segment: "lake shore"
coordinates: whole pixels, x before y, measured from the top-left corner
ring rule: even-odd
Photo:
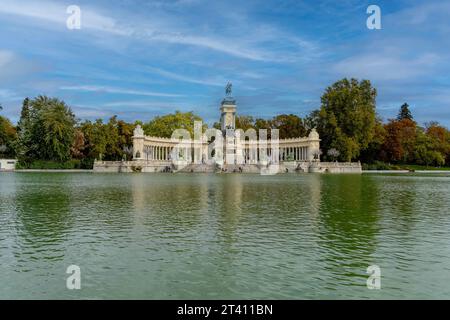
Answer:
[[[362,170],[362,173],[378,174],[395,173],[411,173],[438,174],[447,173],[445,174],[450,174],[450,171],[448,170],[417,170],[413,171],[405,170]]]
[[[57,172],[64,173],[76,173],[93,172],[93,170],[91,169],[16,169],[18,170],[10,171],[6,171],[9,172],[46,172],[59,173]]]
[[[0,171],[0,173],[7,172],[30,173],[92,173],[95,171],[92,169],[18,169],[16,170],[6,170]],[[431,174],[450,174],[450,170],[417,170],[413,171],[403,170],[362,170],[362,173],[373,174],[397,174],[402,173],[406,174],[410,173]]]

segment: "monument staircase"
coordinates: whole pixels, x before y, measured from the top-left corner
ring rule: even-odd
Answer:
[[[216,172],[216,168],[215,164],[199,164],[192,163],[174,172],[198,173],[212,173]]]

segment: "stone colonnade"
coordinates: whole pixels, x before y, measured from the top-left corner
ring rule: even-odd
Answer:
[[[267,161],[273,162],[294,161],[311,161],[320,159],[315,159],[319,151],[320,141],[318,133],[313,129],[308,137],[278,140],[276,145],[272,146],[270,140],[266,141],[266,145],[254,141],[246,140],[239,143],[232,143],[230,148],[230,143],[224,143],[222,147],[228,147],[228,150],[222,150],[224,163],[238,163],[255,164]],[[202,163],[212,159],[211,148],[206,141],[196,142],[189,140],[183,140],[178,146],[177,142],[167,138],[162,138],[145,136],[141,128],[137,127],[134,133],[133,140],[133,160],[160,161],[168,161],[179,160],[186,161],[190,163]],[[176,147],[177,151],[173,152]]]

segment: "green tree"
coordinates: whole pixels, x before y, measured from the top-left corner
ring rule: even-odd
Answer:
[[[242,129],[244,132],[252,128],[254,129],[255,126],[253,117],[244,115],[240,115],[236,116],[236,129]]]
[[[116,116],[112,116],[106,124],[100,119],[98,119],[94,122],[88,121],[83,122],[80,126],[79,129],[83,136],[84,144],[82,148],[84,157],[92,162],[94,159],[98,159],[114,161],[126,159],[131,159],[132,141],[133,131],[135,127],[135,124],[128,123],[122,120],[118,120]]]
[[[301,118],[293,114],[283,114],[274,117],[270,122],[272,128],[279,129],[279,135],[280,139],[294,138],[306,136],[307,131],[305,127]]]
[[[328,87],[321,98],[321,108],[317,115],[317,128],[322,140],[321,145],[326,154],[327,150],[331,148],[335,148],[340,151],[340,159],[347,161],[358,158],[361,152],[368,148],[369,144],[373,141],[375,133],[376,121],[375,103],[376,99],[376,90],[371,85],[370,81],[366,80],[359,81],[355,79],[343,79]]]
[[[271,130],[269,129],[273,128],[271,126],[271,121],[269,120],[264,119],[260,118],[257,118],[255,121],[255,130],[258,131],[261,129]]]
[[[385,156],[385,154],[382,147],[385,142],[386,138],[386,130],[382,123],[381,119],[377,119],[376,124],[374,130],[374,137],[365,150],[361,151],[360,160],[365,163],[371,163]]]
[[[310,114],[305,117],[303,121],[305,129],[308,131],[319,126],[319,124],[320,116],[319,118],[320,110],[313,110]]]
[[[432,165],[440,166],[445,164],[445,155],[437,150],[438,147],[433,140],[431,136],[426,134],[422,129],[418,129],[417,134],[415,141],[414,148],[414,153],[415,163],[425,165],[427,166]]]
[[[409,105],[406,103],[404,103],[400,108],[399,112],[397,116],[397,120],[401,121],[402,120],[407,119],[413,121],[413,117],[411,112],[409,109]]]
[[[132,147],[133,143],[132,139],[133,135],[133,132],[137,124],[134,124],[128,123],[120,119],[117,123],[118,131],[119,135],[118,144],[118,149],[120,150],[121,156],[122,159],[127,158],[125,159],[129,160],[132,158]]]
[[[19,134],[18,139],[18,154],[19,160],[27,162],[33,160],[49,160],[63,162],[69,160],[71,155],[71,149],[73,142],[75,131],[74,127],[76,122],[75,117],[70,108],[62,101],[56,98],[51,98],[44,96],[40,96],[32,100],[24,99],[20,120],[18,124],[18,130]]]
[[[192,112],[183,113],[177,110],[174,114],[170,114],[162,116],[158,116],[153,119],[144,125],[143,128],[146,135],[153,136],[170,138],[173,132],[177,129],[186,129],[190,134],[192,138],[194,134],[194,121],[202,121],[202,118]],[[206,129],[206,124],[204,124],[202,129]]]
[[[80,130],[83,134],[84,138],[84,142],[83,153],[85,158],[93,160],[96,159],[100,159],[100,157],[103,157],[106,152],[108,136],[105,125],[104,125],[102,119],[98,119],[94,122],[88,121],[83,122],[80,126]]]
[[[430,137],[432,145],[434,150],[438,151],[444,156],[446,164],[450,166],[450,131],[446,128],[440,125],[436,122],[426,123],[426,135]]]

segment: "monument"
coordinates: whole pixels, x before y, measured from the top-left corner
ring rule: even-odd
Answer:
[[[236,115],[237,107],[236,100],[232,95],[232,83],[228,82],[225,88],[225,95],[220,106],[220,130],[214,129],[208,129],[206,133],[201,132],[201,124],[194,124],[195,137],[186,137],[185,133],[182,140],[178,137],[169,138],[146,136],[140,125],[135,128],[133,138],[133,160],[113,162],[98,161],[94,163],[94,171],[141,172],[225,172],[260,173],[271,166],[276,168],[276,173],[315,172],[338,172],[361,173],[361,163],[340,163],[336,162],[326,163],[320,161],[320,138],[318,132],[313,128],[306,137],[300,137],[284,139],[278,139],[278,131],[272,134],[272,139],[267,139],[265,134],[257,136],[255,130],[251,129],[244,132],[236,127]]]

